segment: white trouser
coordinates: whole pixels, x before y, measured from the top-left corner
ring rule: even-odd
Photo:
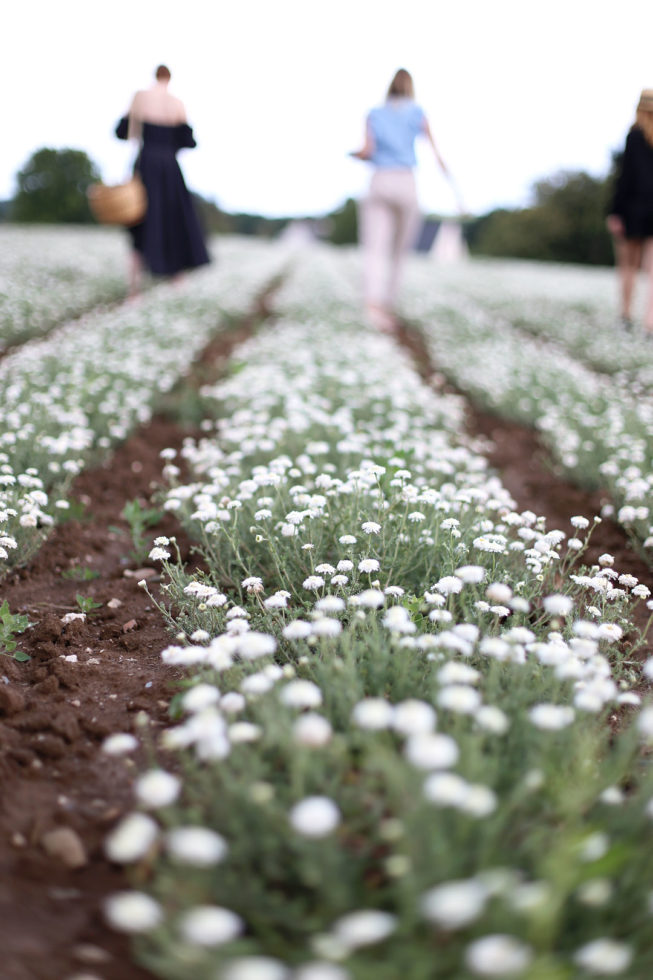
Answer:
[[[359,210],[360,238],[363,247],[364,265],[364,291],[366,303],[391,310],[394,306],[399,285],[403,256],[416,239],[420,215],[414,175],[410,169],[397,170],[378,170],[372,176],[368,196],[361,201]]]

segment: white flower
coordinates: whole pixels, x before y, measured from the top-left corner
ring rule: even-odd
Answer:
[[[319,617],[313,624],[312,633],[314,637],[332,638],[338,636],[342,631],[342,624],[337,620],[326,617]]]
[[[323,701],[321,689],[313,682],[308,680],[298,679],[290,682],[280,690],[279,697],[282,703],[289,707],[302,709],[303,708],[318,707]]]
[[[589,520],[583,516],[574,516],[570,518],[570,522],[575,528],[582,529],[586,529],[589,525]]]
[[[460,806],[461,810],[473,817],[481,819],[487,817],[497,809],[498,801],[496,794],[488,787],[482,784],[471,784],[468,785],[466,794]]]
[[[223,837],[209,828],[197,826],[182,826],[171,829],[166,836],[166,848],[171,857],[180,862],[198,867],[210,867],[220,862],[225,856],[227,852],[227,844]]]
[[[642,739],[648,743],[653,743],[653,704],[642,709],[639,714],[637,720],[637,727]]]
[[[582,903],[591,907],[600,907],[606,905],[612,896],[613,892],[613,888],[610,879],[599,877],[588,880],[582,883],[578,888],[576,892],[577,899]]]
[[[614,623],[601,623],[598,628],[598,638],[609,643],[614,643],[621,639],[623,635],[623,629]]]
[[[328,835],[339,825],[341,817],[339,809],[330,798],[323,796],[312,796],[304,799],[296,804],[289,813],[290,822],[296,831],[304,836],[312,838],[320,838]]]
[[[599,860],[605,856],[610,846],[610,840],[607,834],[600,832],[596,832],[587,836],[581,843],[579,847],[579,857],[583,862],[592,863]]]
[[[558,705],[550,703],[542,703],[535,706],[529,710],[529,716],[532,723],[537,727],[544,730],[559,730],[564,728],[573,723],[575,716],[573,708],[566,706]]]
[[[297,743],[311,747],[321,747],[328,743],[332,736],[332,727],[329,721],[324,717],[316,713],[307,713],[300,716],[293,724],[293,737]]]
[[[423,895],[420,902],[422,912],[428,920],[447,930],[461,928],[476,920],[482,914],[488,895],[487,889],[482,883],[474,879],[451,881],[433,888]]]
[[[170,552],[165,549],[161,547],[154,547],[149,553],[149,558],[154,561],[160,560],[162,561],[167,560],[171,557]]]
[[[181,781],[174,775],[158,768],[147,772],[137,779],[134,789],[136,797],[141,805],[152,809],[169,805],[177,799],[181,788]]]
[[[455,772],[437,772],[428,776],[424,783],[424,794],[428,800],[438,806],[445,806],[462,807],[467,797],[469,788],[467,782]]]
[[[553,616],[567,616],[571,611],[573,607],[573,601],[568,596],[562,595],[548,595],[543,600],[543,606],[546,612]]]
[[[528,967],[532,959],[532,953],[530,948],[512,936],[499,934],[485,936],[476,940],[468,946],[465,955],[465,963],[472,972],[481,976],[496,977],[503,978],[520,974]]]
[[[455,576],[467,584],[478,584],[482,582],[486,576],[487,571],[484,567],[476,565],[466,565],[455,569]]]
[[[368,535],[373,534],[378,534],[381,529],[381,525],[375,522],[371,521],[367,521],[361,525],[361,529]]]
[[[356,544],[357,538],[352,535],[346,534],[339,537],[339,542],[343,545],[352,545]]]
[[[192,642],[196,644],[201,643],[207,643],[210,639],[210,634],[206,630],[202,629],[197,629],[191,634],[190,638]]]
[[[266,609],[287,608],[288,604],[287,595],[280,593],[275,593],[275,594],[265,599],[263,604]]]
[[[117,756],[124,755],[135,750],[139,744],[138,739],[133,735],[129,733],[116,733],[107,737],[103,742],[101,747],[101,751],[108,755]]]
[[[476,713],[475,718],[478,725],[485,730],[498,735],[504,734],[508,729],[510,725],[508,717],[500,708],[490,705],[485,705],[480,707]]]
[[[434,708],[426,702],[416,699],[408,699],[394,706],[392,718],[392,726],[394,730],[405,736],[433,731],[436,725],[437,717]]]
[[[250,743],[258,740],[262,734],[262,727],[246,721],[240,721],[229,726],[228,735],[230,742],[234,744]]]
[[[437,733],[420,733],[411,736],[407,739],[404,750],[404,755],[409,763],[420,769],[445,769],[457,763],[459,752],[458,745],[451,736]]]
[[[456,594],[461,592],[464,583],[462,579],[456,576],[446,576],[439,580],[433,587],[435,590],[443,595]]]
[[[316,591],[325,585],[325,581],[323,577],[318,575],[311,575],[306,578],[303,583],[303,588],[309,591]]]
[[[130,933],[146,932],[156,927],[163,920],[163,911],[159,903],[146,894],[138,891],[126,891],[113,894],[107,898],[104,904],[104,910],[107,921],[114,929]]]
[[[621,973],[629,967],[632,959],[632,949],[625,944],[606,937],[598,939],[586,944],[579,949],[574,956],[574,961],[583,969],[598,975],[613,975]]]
[[[293,974],[293,980],[350,980],[350,974],[342,968],[326,961],[320,962],[317,961],[301,965]]]
[[[274,685],[274,679],[269,677],[261,671],[255,673],[244,678],[240,685],[240,690],[243,694],[248,695],[259,696],[268,692]]]
[[[336,938],[348,949],[354,949],[379,942],[387,938],[396,929],[396,917],[389,913],[377,910],[368,909],[349,913],[335,922],[333,926],[333,932]]]
[[[361,573],[368,574],[379,571],[380,565],[378,560],[371,558],[365,558],[360,561],[358,565],[358,569]]]
[[[343,599],[337,596],[328,595],[318,600],[315,604],[315,610],[326,614],[332,614],[342,611],[347,607]]]
[[[608,805],[621,805],[625,799],[624,791],[619,787],[614,785],[605,788],[599,795],[600,801]]]
[[[357,703],[352,712],[352,720],[358,727],[369,730],[381,730],[389,728],[392,724],[394,715],[394,708],[390,703],[381,698],[366,698]]]
[[[336,570],[331,564],[327,563],[320,563],[315,568],[315,572],[322,575],[333,575]]]
[[[229,962],[220,974],[220,980],[289,980],[290,974],[284,964],[275,959],[262,956],[247,956],[235,959]]]
[[[448,661],[436,674],[439,685],[456,684],[474,684],[479,682],[481,676],[479,672],[466,664],[456,661]]]
[[[385,601],[384,593],[376,589],[367,589],[357,595],[350,597],[350,603],[355,606],[360,606],[366,608],[379,608],[384,605]]]
[[[244,924],[241,918],[230,910],[216,906],[196,906],[184,913],[179,924],[180,931],[185,941],[195,945],[212,947],[231,941],[241,934],[244,928]]]
[[[159,831],[158,824],[151,818],[145,814],[136,812],[128,815],[115,827],[105,841],[105,852],[110,861],[123,864],[139,860],[147,854],[158,837]]]
[[[199,711],[217,703],[220,698],[220,692],[215,686],[205,683],[200,683],[195,685],[184,693],[181,698],[181,703],[184,710],[191,713]]]
[[[493,602],[502,603],[504,604],[510,602],[513,595],[512,589],[509,586],[502,583],[495,582],[489,585],[486,590],[486,596]]]
[[[437,698],[437,702],[440,708],[462,714],[473,714],[480,707],[481,701],[481,696],[477,690],[470,686],[462,684],[451,684],[444,687],[438,692]]]
[[[273,654],[276,649],[276,641],[274,637],[270,635],[254,631],[250,631],[240,636],[239,636],[236,648],[238,653],[242,659],[250,661],[269,655]]]
[[[228,692],[220,698],[219,706],[221,711],[230,714],[234,714],[243,710],[246,704],[246,700],[242,694],[238,692]]]
[[[282,633],[286,639],[291,640],[305,639],[312,634],[312,624],[302,619],[297,619],[288,624],[283,630]]]
[[[387,610],[383,619],[383,624],[390,632],[404,634],[408,634],[416,632],[417,627],[413,622],[408,611],[405,607],[397,605],[398,606],[392,606]]]

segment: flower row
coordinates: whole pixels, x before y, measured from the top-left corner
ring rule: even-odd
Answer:
[[[279,257],[268,248],[247,250],[238,241],[224,245],[219,264],[193,276],[183,286],[161,285],[149,292],[138,305],[124,304],[114,309],[93,312],[54,331],[48,337],[26,343],[0,361],[0,570],[26,560],[58,512],[66,512],[66,488],[79,469],[124,438],[134,426],[148,423],[162,394],[172,389],[216,330],[226,329],[232,317],[249,311],[256,296],[278,269]]]
[[[115,927],[140,934],[138,948],[147,966],[165,977],[231,980],[352,980],[479,976],[572,976],[574,970],[645,976],[652,905],[649,870],[642,859],[653,813],[653,778],[641,761],[641,745],[653,738],[653,718],[631,686],[643,679],[621,660],[638,642],[629,612],[634,603],[650,601],[648,588],[616,570],[608,554],[592,569],[578,564],[592,523],[580,514],[568,529],[548,529],[537,515],[519,511],[474,444],[464,436],[462,400],[426,387],[396,344],[359,324],[351,277],[341,278],[340,259],[323,249],[304,257],[280,294],[277,324],[246,343],[233,376],[203,391],[207,412],[203,439],[183,446],[190,482],[179,483],[175,452],[165,452],[166,504],[198,542],[206,571],[190,575],[175,559],[175,541],[157,538],[150,557],[163,565],[169,602],[164,610],[179,636],[162,654],[166,663],[188,668],[188,685],[174,701],[174,722],[160,737],[161,752],[174,753],[174,774],[157,767],[137,779],[135,808],[113,830],[105,845],[110,861],[148,868],[148,887],[111,896],[106,912]],[[106,742],[107,753],[130,753],[137,741],[125,733]],[[605,719],[613,711],[622,714],[622,733],[614,737]]]

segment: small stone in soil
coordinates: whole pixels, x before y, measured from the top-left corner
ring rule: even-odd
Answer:
[[[123,633],[129,632],[137,628],[137,621],[134,619],[132,619],[123,624],[122,629]]]
[[[41,839],[41,844],[48,855],[58,859],[67,867],[73,869],[85,866],[88,862],[86,850],[79,836],[72,828],[61,826],[47,832]]]
[[[152,578],[158,575],[157,570],[150,568],[142,568],[135,570],[127,569],[123,572],[124,577],[135,578],[138,580]]]
[[[90,944],[79,944],[73,948],[72,953],[73,957],[81,963],[94,964],[107,963],[111,958],[111,954],[107,951],[97,946]]]
[[[119,608],[122,604],[121,600],[117,598],[113,598],[107,602],[107,607],[111,609],[115,609]]]

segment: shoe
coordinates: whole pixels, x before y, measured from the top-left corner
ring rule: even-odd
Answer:
[[[622,316],[619,321],[621,328],[629,332],[633,330],[634,324],[633,320],[628,317]]]

